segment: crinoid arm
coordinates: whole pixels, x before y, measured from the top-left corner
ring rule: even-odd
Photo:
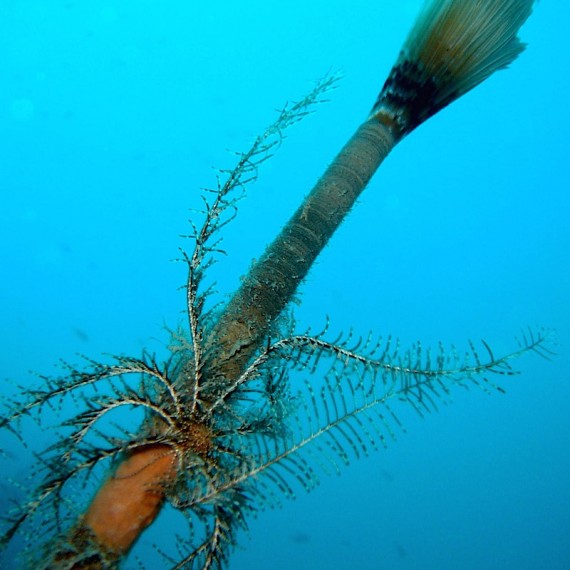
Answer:
[[[321,474],[337,473],[352,460],[384,447],[403,429],[401,417],[406,408],[423,416],[437,410],[440,401],[449,402],[454,389],[476,387],[488,393],[504,391],[501,380],[518,374],[511,364],[516,358],[533,352],[547,359],[551,354],[552,333],[543,329],[525,331],[518,340],[518,349],[506,355],[496,356],[487,342],[468,343],[468,351],[446,350],[440,344],[435,351],[425,349],[419,343],[402,353],[397,341],[389,337],[384,341],[372,341],[372,336],[355,341],[352,335],[332,341],[325,340],[325,335],[302,334],[285,337],[268,343],[241,378],[222,393],[213,405],[212,415],[221,414],[226,429],[218,432],[215,445],[218,466],[224,467],[210,474],[208,486],[197,487],[191,480],[187,484],[187,500],[177,505],[192,520],[220,502],[227,506],[235,503],[236,520],[243,521],[243,512],[267,503],[275,504],[303,489],[309,491],[317,485]],[[204,553],[218,547],[215,525],[210,519],[207,537],[191,549],[185,561],[203,559]],[[226,493],[249,498],[246,502],[227,499]]]
[[[181,250],[183,259],[188,267],[188,276],[186,286],[188,323],[194,354],[193,372],[200,374],[204,358],[204,332],[213,321],[220,305],[215,305],[205,312],[206,301],[214,289],[212,285],[204,287],[203,280],[204,274],[212,264],[216,262],[216,256],[224,254],[220,230],[233,220],[237,213],[237,202],[244,196],[245,188],[257,180],[260,166],[272,156],[284,139],[286,129],[295,124],[314,111],[315,106],[326,101],[326,94],[336,87],[340,76],[336,74],[329,74],[316,83],[315,87],[301,100],[285,106],[279,113],[277,119],[260,134],[246,152],[237,152],[237,162],[232,169],[223,169],[218,172],[217,186],[213,189],[207,189],[203,197],[204,209],[200,214],[204,217],[201,226],[190,220],[192,231],[187,237],[195,243],[191,254]]]

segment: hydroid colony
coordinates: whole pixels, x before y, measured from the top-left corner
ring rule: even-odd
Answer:
[[[9,515],[3,538],[4,546],[18,538],[28,543],[21,561],[34,567],[88,569],[117,567],[166,504],[186,515],[190,531],[181,538],[178,556],[163,554],[167,563],[176,568],[218,568],[226,564],[239,528],[246,525],[247,515],[265,502],[293,495],[297,487],[310,489],[317,483],[319,471],[334,471],[351,460],[386,444],[398,423],[398,407],[411,406],[421,414],[434,410],[437,400],[456,386],[478,385],[488,389],[500,388],[486,381],[486,373],[513,374],[510,360],[531,351],[547,356],[546,335],[540,331],[524,334],[515,353],[498,357],[485,342],[462,355],[453,350],[424,350],[420,344],[402,352],[393,340],[353,339],[350,335],[329,341],[323,333],[297,332],[286,308],[312,265],[389,151],[418,125],[501,68],[510,64],[524,48],[516,34],[531,12],[533,0],[434,0],[425,6],[370,113],[223,308],[211,303],[212,290],[203,279],[219,252],[219,231],[234,217],[243,186],[255,178],[257,169],[278,145],[284,130],[307,114],[334,84],[334,78],[325,78],[303,101],[283,110],[277,119],[255,142],[207,199],[203,223],[193,228],[194,250],[183,256],[188,266],[187,297],[188,331],[174,333],[168,361],[160,364],[150,353],[141,358],[119,357],[111,364],[91,363],[86,372],[69,366],[64,378],[45,378],[42,387],[24,390],[24,400],[12,403],[0,424],[19,436],[29,418],[42,419],[45,409],[73,399],[78,410],[55,431],[56,442],[38,458],[41,480],[26,502]],[[111,467],[111,473],[80,514],[75,506],[91,483]],[[142,425],[136,428],[116,426],[124,409],[143,411]],[[324,380],[319,390],[289,382],[291,375],[320,375]],[[47,540],[38,545],[38,528]]]

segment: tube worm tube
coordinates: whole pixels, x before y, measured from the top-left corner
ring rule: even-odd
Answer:
[[[204,374],[231,379],[239,377],[252,355],[268,332],[271,324],[291,299],[297,288],[306,275],[316,258],[339,226],[378,167],[394,146],[396,141],[390,128],[373,118],[361,125],[328,168],[324,174],[281,232],[245,278],[240,288],[230,301],[209,336],[207,343],[208,359]]]

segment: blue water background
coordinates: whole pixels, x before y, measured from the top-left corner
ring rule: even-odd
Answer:
[[[184,322],[184,264],[171,262],[182,245],[191,208],[200,206],[200,188],[215,186],[215,168],[234,164],[228,150],[245,150],[287,101],[299,99],[331,68],[345,76],[328,103],[290,131],[280,151],[264,167],[224,238],[228,255],[214,270],[221,296],[228,295],[368,111],[422,2],[418,0],[364,0],[242,2],[2,0],[0,7],[0,372],[5,396],[15,393],[7,379],[26,385],[38,381],[29,372],[53,373],[59,357],[78,363],[77,352],[97,358],[106,353],[140,354],[143,346],[158,351],[168,339],[163,326]],[[424,344],[453,343],[464,349],[468,338],[485,338],[498,353],[515,349],[514,336],[525,326],[544,325],[558,330],[558,355],[551,363],[533,355],[516,363],[524,374],[506,381],[507,395],[456,392],[453,404],[425,419],[406,414],[406,430],[388,450],[352,464],[340,477],[324,478],[318,490],[253,518],[232,561],[231,569],[470,569],[564,570],[570,567],[570,376],[570,255],[568,158],[570,69],[567,39],[570,8],[561,0],[539,3],[521,35],[530,45],[520,60],[412,133],[384,164],[303,285],[297,316],[300,325],[321,326],[329,314],[333,329],[398,335],[404,347],[420,338]],[[24,477],[33,459],[10,441],[6,477]],[[40,441],[45,437],[40,427],[28,426],[23,438]],[[3,510],[10,492],[2,480]]]

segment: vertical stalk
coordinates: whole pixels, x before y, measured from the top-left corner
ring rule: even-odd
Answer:
[[[384,124],[373,117],[364,122],[356,131],[327,169],[323,175],[283,229],[245,278],[241,286],[233,296],[210,333],[206,343],[206,357],[203,375],[210,380],[224,378],[229,380],[236,379],[244,371],[245,367],[268,333],[273,322],[290,301],[315,260],[346,216],[376,170],[397,142],[391,130]]]

